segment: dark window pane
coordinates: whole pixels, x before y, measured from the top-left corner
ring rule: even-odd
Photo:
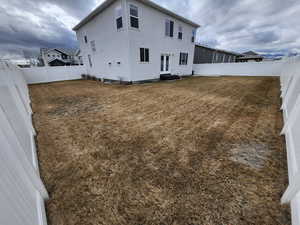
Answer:
[[[119,29],[123,27],[122,17],[118,18],[116,21],[117,25],[117,29]]]
[[[87,43],[88,42],[87,37],[88,36],[84,36],[85,43]]]
[[[179,64],[180,65],[181,65],[182,53],[180,53]]]
[[[178,39],[182,40],[182,33],[180,31],[178,34]]]
[[[164,71],[164,56],[162,54],[161,59],[161,71]]]
[[[138,17],[138,7],[134,6],[135,5],[130,5],[130,15],[133,16]]]
[[[186,53],[186,60],[185,65],[189,64],[188,63],[188,53]]]
[[[169,56],[166,56],[166,71],[170,70],[169,69]]]
[[[170,21],[170,37],[171,37],[175,36],[173,35],[174,31],[174,22],[172,21]]]
[[[149,62],[149,49],[145,49],[145,62]]]
[[[143,62],[145,61],[145,56],[144,58],[145,53],[145,49],[144,48],[140,48],[140,61]]]
[[[194,44],[195,40],[195,37],[192,37],[192,41]]]
[[[130,17],[131,25],[131,27],[138,28],[139,28],[139,22],[138,18],[132,17]]]

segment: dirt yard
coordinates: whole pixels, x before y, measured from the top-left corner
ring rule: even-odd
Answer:
[[[47,207],[49,225],[241,225],[245,224],[262,225],[290,224],[289,208],[280,205],[280,198],[287,186],[287,170],[284,140],[279,134],[282,127],[282,116],[280,111],[279,82],[277,78],[260,77],[208,78],[201,77],[184,79],[180,81],[126,86],[101,84],[94,81],[72,81],[30,86],[33,105],[35,126],[38,132],[37,136],[41,173],[50,195]]]

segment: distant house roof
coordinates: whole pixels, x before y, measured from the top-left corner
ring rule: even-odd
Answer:
[[[46,53],[51,52],[49,51],[55,50],[64,54],[68,55],[72,56],[71,55],[75,56],[78,50],[79,49],[75,49],[61,48],[43,48],[43,51]]]
[[[256,55],[256,56],[260,54],[256,54],[258,53],[252,51],[248,51],[248,52],[243,53],[243,55],[249,55],[253,56]]]
[[[246,60],[255,59],[263,59],[264,57],[255,52],[251,51],[250,51],[243,53],[243,56],[238,59],[248,59]]]
[[[224,50],[210,47],[202,44],[196,43],[196,46],[208,49],[215,51],[222,52],[228,54],[239,56],[243,56],[244,55],[236,52]]]
[[[158,5],[158,4],[151,2],[153,1],[147,0],[136,0],[144,4],[160,11],[175,18],[193,26],[197,28],[201,26],[189,20],[167,9]],[[72,29],[75,31],[79,29],[86,24],[95,17],[117,0],[107,0],[104,2],[93,11],[78,24]]]

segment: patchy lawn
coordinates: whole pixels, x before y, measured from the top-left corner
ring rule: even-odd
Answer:
[[[280,198],[287,185],[287,170],[284,140],[279,134],[282,127],[282,116],[280,110],[279,79],[269,77],[232,77],[210,78],[199,77],[185,79],[180,81],[127,86],[102,84],[92,81],[72,81],[38,85],[32,85],[30,89],[33,105],[35,126],[38,132],[38,150],[42,177],[50,194],[50,199],[47,204],[47,210],[49,225],[154,225],[222,225],[235,225],[248,224],[263,225],[290,224],[289,209],[280,205]]]

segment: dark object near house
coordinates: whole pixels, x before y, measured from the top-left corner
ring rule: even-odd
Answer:
[[[51,61],[47,64],[50,66],[64,66],[67,64],[63,61],[58,59],[55,59]]]
[[[201,64],[220,63],[231,63],[236,62],[237,58],[243,55],[238,53],[213,48],[206,46],[198,44],[196,44],[195,47],[194,60],[194,64]]]
[[[176,80],[180,79],[180,76],[176,75],[166,74],[162,74],[164,75],[160,75],[160,80]]]
[[[264,57],[260,55],[255,52],[251,51],[250,51],[243,53],[243,55],[239,57],[238,56],[237,62],[259,62],[263,61]]]

